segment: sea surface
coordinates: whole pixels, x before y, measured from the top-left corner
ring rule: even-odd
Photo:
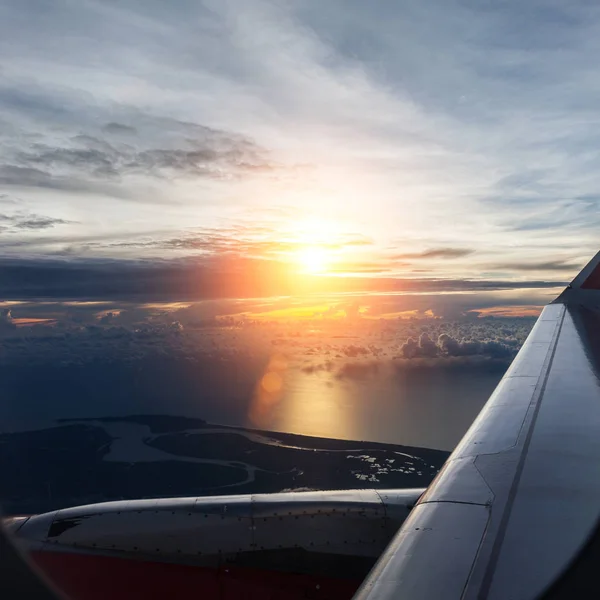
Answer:
[[[260,378],[255,369],[223,366],[202,370],[192,363],[164,359],[130,363],[105,363],[100,361],[74,366],[37,366],[33,372],[24,364],[0,368],[0,432],[24,431],[54,426],[58,419],[73,419],[160,414],[204,419],[210,423],[322,437],[405,445],[449,451],[458,443],[502,377],[507,364],[490,361],[404,368],[390,364],[375,368],[368,365],[343,373],[291,371],[284,376],[281,391],[257,408],[257,382]]]

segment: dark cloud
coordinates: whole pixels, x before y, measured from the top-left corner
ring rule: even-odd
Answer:
[[[491,270],[506,271],[521,271],[525,272],[536,271],[563,271],[578,272],[584,266],[580,263],[567,261],[568,260],[552,260],[548,261],[515,263],[496,263],[488,266],[487,268]]]
[[[477,356],[498,359],[514,359],[530,328],[531,320],[528,320],[517,329],[512,324],[512,329],[499,336],[499,327],[497,323],[483,327],[478,323],[474,323],[468,330],[469,339],[458,339],[447,333],[441,333],[434,342],[429,332],[422,332],[417,340],[411,337],[400,346],[400,357],[404,359],[462,357],[470,357]]]
[[[116,134],[120,134],[133,135],[137,134],[137,129],[131,126],[116,122],[110,122],[103,126],[104,131],[109,133]]]
[[[49,188],[62,189],[63,185],[58,181],[54,181],[50,174],[37,168],[26,167],[11,165],[0,165],[0,184],[13,186],[34,187],[44,187]]]
[[[358,327],[354,330],[356,341],[349,346],[332,333],[347,331],[347,325],[339,322],[313,336],[288,337],[293,332],[286,323],[260,323],[241,320],[230,326],[215,320],[200,325],[185,314],[191,309],[202,312],[207,308],[206,304],[175,311],[157,306],[111,304],[89,304],[29,303],[3,309],[0,315],[0,362],[26,361],[51,362],[61,361],[82,363],[98,359],[115,361],[132,360],[151,354],[176,356],[192,358],[199,355],[272,356],[274,342],[279,342],[277,352],[286,356],[290,368],[297,368],[306,374],[320,373],[327,378],[329,374],[339,379],[364,379],[377,373],[379,368],[402,360],[418,363],[417,359],[444,361],[463,358],[496,359],[509,362],[527,337],[535,318],[484,318],[460,322],[440,320],[372,322],[368,328]]]
[[[267,151],[245,136],[202,126],[197,124],[145,116],[140,120],[148,128],[140,133],[148,134],[135,146],[121,143],[112,143],[91,134],[81,134],[58,141],[28,144],[16,152],[5,151],[5,164],[0,167],[0,183],[13,186],[23,186],[70,190],[77,190],[88,187],[93,189],[93,180],[117,179],[138,174],[154,177],[202,177],[220,180],[241,177],[251,173],[270,172],[280,167],[269,159]],[[101,130],[106,133],[134,133],[136,128],[111,121]]]
[[[363,380],[367,379],[378,373],[380,369],[380,363],[373,361],[367,362],[351,362],[343,364],[336,374],[337,379]]]
[[[68,148],[52,147],[40,144],[34,144],[29,152],[23,152],[18,155],[18,159],[23,162],[54,166],[60,166],[64,165],[81,167],[85,165],[96,167],[103,167],[111,164],[111,161],[107,154],[92,148]]]
[[[0,278],[3,298],[51,298],[99,300],[132,298],[151,301],[186,299],[265,296],[275,295],[280,286],[281,268],[266,261],[216,259],[210,260],[161,262],[113,261],[32,261],[4,260],[0,266]]]
[[[461,340],[456,340],[447,334],[443,334],[438,337],[437,347],[439,348],[441,355],[454,357],[480,355],[489,356],[493,358],[511,358],[516,355],[517,349],[513,345],[494,340],[469,341]]]
[[[0,165],[0,184],[13,187],[39,188],[72,192],[82,192],[106,194],[116,197],[124,197],[123,192],[117,186],[89,180],[89,178],[69,175],[57,174],[50,171],[28,166],[22,166],[11,164]]]
[[[12,215],[0,214],[0,222],[4,223],[1,230],[6,231],[14,232],[26,230],[39,230],[51,228],[57,225],[72,223],[67,220],[29,213],[20,212]]]
[[[48,298],[104,300],[108,299],[158,301],[194,300],[213,298],[251,298],[297,294],[305,292],[419,292],[432,292],[517,290],[565,287],[564,283],[553,281],[539,281],[523,282],[501,281],[436,280],[345,277],[301,277],[286,264],[275,260],[255,259],[218,254],[172,261],[82,260],[32,260],[4,259],[0,265],[1,295],[5,299]],[[434,303],[435,295],[425,300],[430,304]],[[438,304],[447,300],[440,296]]]
[[[54,227],[55,225],[66,224],[71,222],[63,219],[47,217],[36,215],[31,215],[31,216],[22,220],[17,220],[12,226],[18,229],[35,230],[44,229]]]
[[[464,257],[474,253],[476,250],[465,248],[455,248],[445,247],[443,248],[436,248],[417,253],[410,253],[400,254],[393,257],[395,259],[401,260],[428,259],[438,258],[445,259],[451,259]]]

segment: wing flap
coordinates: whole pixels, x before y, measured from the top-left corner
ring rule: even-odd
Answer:
[[[489,520],[489,509],[482,505],[443,502],[421,504],[414,508],[404,525],[392,541],[375,567],[356,594],[354,600],[415,598],[460,598],[470,571],[476,557]],[[414,557],[427,557],[427,563],[420,569],[414,569]]]

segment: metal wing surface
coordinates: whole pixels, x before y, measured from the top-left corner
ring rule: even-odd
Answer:
[[[555,302],[545,308],[519,354],[482,411],[440,473],[417,504],[355,596],[359,600],[409,599],[492,599],[531,600],[535,598],[591,597],[596,573],[600,542],[599,522],[600,512],[600,252]]]

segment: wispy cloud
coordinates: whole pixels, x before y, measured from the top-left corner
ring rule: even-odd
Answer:
[[[436,248],[414,253],[406,253],[397,255],[393,258],[402,260],[407,259],[415,260],[422,259],[449,259],[462,258],[474,253],[476,250],[465,248]]]
[[[278,259],[293,258],[310,244],[303,235],[299,236],[291,232],[283,239],[282,233],[272,226],[262,225],[238,225],[229,227],[197,229],[183,233],[177,237],[156,236],[150,240],[146,237],[125,241],[116,241],[109,244],[110,247],[152,250],[152,249],[194,251],[212,254],[232,254],[246,257]],[[323,251],[334,253],[345,250],[355,251],[372,246],[372,242],[359,234],[340,234],[325,241],[320,239],[312,244]],[[386,267],[382,262],[369,265],[376,267]]]
[[[153,147],[140,141],[135,145],[117,143],[89,135],[75,135],[61,140],[29,143],[17,152],[4,151],[4,165],[0,165],[0,185],[47,188],[84,191],[87,183],[90,194],[101,188],[101,182],[107,180],[115,186],[125,177],[145,176],[155,178],[209,178],[219,180],[229,180],[250,174],[275,172],[280,166],[268,158],[267,152],[245,137],[189,123],[157,118],[157,125],[163,128],[165,136],[176,134],[177,139],[163,140],[167,145],[170,141],[171,147]],[[110,134],[136,131],[135,128],[115,123],[109,123],[102,128]]]
[[[530,262],[515,263],[497,263],[487,266],[490,269],[506,272],[524,272],[533,273],[539,271],[550,271],[567,272],[571,273],[576,272],[581,269],[582,265],[576,262],[561,260],[554,261]]]
[[[129,125],[124,124],[115,122],[109,122],[102,127],[103,131],[114,134],[131,135],[135,135],[138,133],[136,128]]]
[[[0,214],[0,231],[7,232],[17,232],[25,230],[31,230],[36,231],[70,223],[69,221],[63,219],[34,214],[18,211],[17,213],[11,214]]]

